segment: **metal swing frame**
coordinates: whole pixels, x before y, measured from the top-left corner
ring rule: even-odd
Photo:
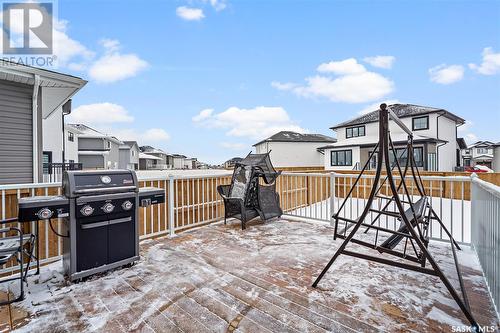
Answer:
[[[334,222],[334,239],[341,238],[343,242],[312,285],[315,288],[338,257],[342,254],[427,274],[439,277],[475,331],[482,332],[481,328],[472,315],[456,253],[461,248],[433,209],[427,196],[413,154],[413,134],[386,104],[381,104],[379,112],[379,141],[372,152],[338,210],[333,216]],[[428,250],[429,238],[429,227],[433,220],[438,222],[449,238],[462,296],[457,291],[452,285]],[[377,166],[372,188],[363,211],[356,220],[341,217],[340,213],[357,185],[375,153],[377,153]],[[399,163],[390,135],[389,124],[389,116],[408,136],[407,146],[400,157],[406,152],[407,156],[404,171]],[[382,227],[374,223],[383,215],[396,218],[401,222],[400,227],[397,231]],[[373,244],[353,237],[361,227],[365,227],[365,233],[371,229],[375,229],[375,239]],[[421,200],[413,203],[405,180],[409,170]],[[351,242],[378,251],[378,256],[347,250],[347,245]],[[375,198],[387,201],[381,210],[372,208],[372,204]],[[387,181],[393,196],[382,196],[379,192]],[[382,244],[378,244],[379,232],[391,235]],[[370,212],[378,213],[370,224],[364,222]],[[397,186],[393,173],[395,166],[401,182]],[[396,205],[396,211],[387,210],[392,202]],[[394,163],[391,167],[390,154],[391,148],[394,159]],[[397,249],[398,244],[404,240],[403,250]],[[386,255],[398,257],[399,261],[384,257]],[[339,231],[339,221],[344,222],[344,227]],[[385,178],[381,181],[383,171],[387,172]],[[409,205],[409,209],[405,210],[404,204]],[[406,264],[402,259],[412,262]],[[409,250],[413,250],[414,254],[409,254]],[[430,267],[426,267],[426,262],[430,263]],[[403,198],[400,197],[401,189]]]

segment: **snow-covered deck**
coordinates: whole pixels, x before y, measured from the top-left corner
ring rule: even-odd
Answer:
[[[62,264],[57,262],[43,268],[40,276],[29,278],[27,297],[23,302],[0,308],[0,331],[7,331],[12,326],[22,332],[69,332],[84,331],[117,332],[143,331],[150,332],[299,332],[450,331],[452,326],[468,325],[466,320],[438,278],[345,256],[341,256],[321,282],[318,290],[311,287],[312,282],[329,259],[341,241],[332,241],[332,229],[326,224],[282,219],[264,223],[255,219],[243,232],[238,223],[212,225],[180,234],[174,238],[161,238],[141,242],[141,261],[132,267],[97,276],[78,284],[67,284],[62,275]],[[473,313],[481,325],[500,327],[481,271],[474,251],[466,247],[459,255]],[[443,243],[431,243],[431,251],[454,284],[458,285],[450,249]]]

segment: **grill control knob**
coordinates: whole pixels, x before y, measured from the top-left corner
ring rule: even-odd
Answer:
[[[130,210],[133,206],[132,202],[128,200],[124,202],[123,201],[122,208],[125,210]]]
[[[82,215],[86,216],[90,216],[94,211],[94,209],[89,205],[85,205],[80,211]]]
[[[110,213],[114,210],[115,206],[110,203],[106,203],[102,208],[102,210],[106,213]]]
[[[42,220],[49,219],[52,217],[53,213],[49,208],[41,208],[37,213],[38,218]]]

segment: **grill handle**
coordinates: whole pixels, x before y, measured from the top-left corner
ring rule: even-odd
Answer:
[[[132,217],[128,216],[130,217],[121,218],[117,219],[109,220],[109,223],[110,225],[122,223],[129,222],[132,220]]]
[[[135,186],[123,186],[119,187],[112,187],[100,188],[84,189],[76,190],[72,193],[77,194],[100,193],[115,192],[120,191],[131,190],[135,190],[138,188]]]
[[[109,224],[109,221],[101,221],[103,222],[99,222],[87,224],[82,224],[81,227],[83,229],[90,229],[105,226]]]

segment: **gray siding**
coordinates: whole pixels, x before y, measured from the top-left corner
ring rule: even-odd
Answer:
[[[83,164],[82,165],[84,169],[103,169],[104,167],[104,157],[99,155],[95,156],[96,155],[79,155],[79,162]]]
[[[32,118],[32,96],[33,90],[32,86],[4,81],[0,81],[0,184],[25,183],[31,183],[33,180],[33,161],[32,140],[33,132],[32,127],[33,123]]]
[[[130,163],[130,149],[119,149],[119,163],[118,168],[121,169],[127,169]]]
[[[102,138],[79,138],[78,141],[78,149],[81,150],[95,150],[99,151],[105,149],[104,144],[104,142]]]

